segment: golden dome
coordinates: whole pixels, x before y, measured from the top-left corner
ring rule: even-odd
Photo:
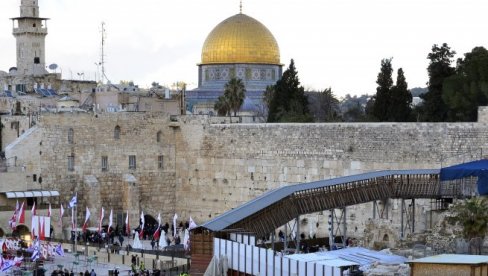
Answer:
[[[272,33],[261,23],[253,18],[243,14],[238,14],[228,18],[216,26],[210,33],[205,41],[202,51],[202,64],[248,63],[257,64],[280,64],[280,56],[279,47]]]

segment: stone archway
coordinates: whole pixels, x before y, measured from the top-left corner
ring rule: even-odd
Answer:
[[[144,236],[147,238],[151,239],[152,236],[156,229],[158,225],[158,223],[156,219],[152,216],[147,214],[144,216],[145,225],[144,223]]]
[[[158,221],[152,216],[147,214],[145,216],[144,214],[145,225],[145,229],[146,227],[147,226],[156,226],[158,225]]]
[[[23,239],[25,239],[26,236],[31,236],[30,230],[26,225],[20,224],[22,225],[18,225],[14,231],[12,232],[12,236],[15,237],[19,237]]]

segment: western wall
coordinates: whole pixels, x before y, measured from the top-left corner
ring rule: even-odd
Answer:
[[[124,213],[129,210],[132,221],[136,221],[141,210],[155,217],[160,211],[164,221],[170,222],[175,211],[182,220],[192,216],[197,223],[202,223],[271,189],[285,185],[319,180],[377,170],[436,168],[481,158],[488,149],[488,126],[485,122],[473,123],[338,123],[316,124],[251,124],[229,123],[229,118],[198,116],[183,116],[175,117],[154,113],[73,113],[43,114],[34,130],[21,136],[6,152],[8,159],[16,155],[18,164],[29,164],[28,171],[42,176],[42,187],[61,191],[61,202],[67,202],[74,193],[78,191],[81,211],[87,205],[95,215],[101,205],[107,210],[113,208],[119,223],[123,223]],[[362,236],[368,222],[373,218],[372,203],[347,208],[347,236]],[[379,223],[388,224],[389,234],[398,237],[401,211],[399,200],[389,200],[389,217],[384,217]],[[430,200],[418,200],[416,211],[416,231],[423,231],[432,221]],[[308,216],[310,224],[318,222],[317,236],[326,236],[328,210]],[[129,169],[129,154],[137,157],[137,168]],[[102,172],[102,156],[108,157],[108,170]],[[74,156],[73,170],[69,171],[67,159]],[[114,138],[114,128],[120,127],[120,139]],[[159,167],[158,157],[163,155],[164,165]],[[70,127],[74,134],[72,140],[67,138]],[[78,212],[79,219],[83,218],[85,212]],[[377,232],[378,238],[384,234]]]

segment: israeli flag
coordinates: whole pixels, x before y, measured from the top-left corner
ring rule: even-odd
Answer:
[[[40,254],[38,246],[37,248],[36,246],[31,257],[31,261],[35,261],[39,259],[40,258]]]
[[[70,201],[68,205],[70,209],[71,208],[72,208],[76,206],[77,204],[77,196],[75,195]]]
[[[1,268],[2,273],[3,272],[6,272],[12,268],[13,268],[15,264],[14,261],[10,260],[6,260],[5,262],[5,259]]]
[[[58,244],[55,249],[56,254],[60,256],[64,256],[64,251],[61,244]]]

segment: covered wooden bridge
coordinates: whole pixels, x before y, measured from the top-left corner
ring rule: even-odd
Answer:
[[[475,196],[479,193],[484,194],[484,189],[488,195],[488,160],[474,161],[474,169],[469,171],[464,169],[451,171],[447,174],[443,173],[445,169],[380,171],[282,187],[268,192],[205,223],[193,231],[191,238],[192,265],[191,272],[196,275],[201,275],[208,265],[214,253],[214,242],[213,237],[219,236],[223,237],[230,233],[239,233],[257,237],[263,237],[302,215],[328,210],[343,209],[343,217],[345,222],[345,208],[349,206],[370,202],[374,202],[373,209],[376,205],[376,201],[390,199],[402,199],[401,236],[403,236],[404,229],[403,210],[406,200],[410,199],[414,209],[416,199],[433,199],[442,200]],[[412,224],[410,230],[414,231],[414,215],[412,215]],[[296,244],[300,244],[297,225],[297,239]],[[480,183],[483,178],[485,183],[480,187]],[[334,226],[332,226],[332,236],[334,236]]]
[[[251,233],[259,237],[265,236],[276,229],[301,215],[334,209],[338,209],[353,205],[390,198],[395,199],[420,199],[461,198],[473,195],[476,191],[476,185],[472,178],[452,181],[440,181],[440,168],[431,170],[407,170],[379,171],[325,180],[282,187],[268,192],[205,223],[201,226],[213,232],[230,232]]]

